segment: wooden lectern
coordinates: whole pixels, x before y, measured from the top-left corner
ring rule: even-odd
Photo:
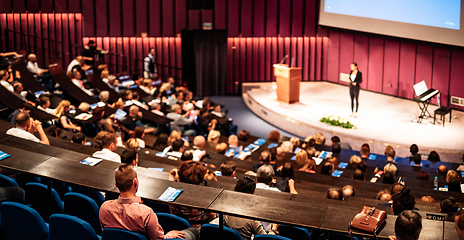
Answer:
[[[274,64],[274,74],[276,78],[277,92],[277,100],[290,104],[292,103],[299,102],[300,88],[300,84],[302,73],[302,69],[297,67],[289,67],[285,64]]]

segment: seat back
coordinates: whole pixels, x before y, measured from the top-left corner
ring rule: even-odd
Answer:
[[[158,220],[159,223],[162,227],[165,232],[166,233],[173,230],[180,230],[178,231],[188,228],[192,227],[191,226],[188,221],[183,218],[177,216],[169,213],[156,213]]]
[[[27,183],[24,188],[25,192],[25,199],[26,203],[31,205],[35,210],[37,210],[44,220],[48,221],[51,215],[55,213],[64,213],[64,205],[59,196],[57,192],[52,188],[51,191],[51,196],[47,185],[39,183]]]
[[[90,224],[95,232],[101,236],[101,226],[99,220],[99,208],[95,201],[89,197],[79,193],[70,192],[66,193],[63,199],[64,205],[64,213],[70,215],[75,216],[85,221]]]
[[[235,230],[228,227],[223,226],[223,230],[220,229],[218,225],[210,224],[203,224],[200,231],[201,239],[202,240],[214,240],[218,239],[225,240],[241,240],[242,238],[238,231]]]
[[[102,232],[102,240],[148,240],[146,236],[140,233],[129,231],[130,230],[111,228],[105,228]]]
[[[76,185],[72,185],[72,192],[74,192],[82,194],[93,199],[98,206],[100,206],[105,202],[105,198],[100,191],[89,188],[87,188],[80,186]]]
[[[17,182],[13,179],[6,176],[2,174],[0,174],[0,187],[17,187],[19,186]]]
[[[0,213],[1,217],[2,227],[6,232],[6,234],[10,240],[22,239],[39,240],[47,239],[49,234],[49,229],[48,224],[46,224],[38,212],[32,208],[22,204],[13,202],[3,202],[0,206]]]
[[[310,232],[306,229],[304,228],[296,227],[285,225],[280,225],[279,228],[279,234],[282,236],[292,239],[311,240],[311,236]]]
[[[286,237],[275,235],[271,235],[262,234],[258,235],[255,235],[254,240],[293,240],[291,239]]]
[[[72,240],[94,240],[98,239],[97,235],[89,223],[77,217],[64,214],[53,214],[49,220],[49,240],[59,240],[63,239]]]

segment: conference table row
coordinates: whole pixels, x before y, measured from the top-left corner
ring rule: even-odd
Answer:
[[[193,207],[221,214],[225,214],[263,221],[306,227],[316,231],[327,231],[347,234],[348,224],[360,209],[359,205],[342,204],[338,201],[321,198],[315,198],[309,202],[293,201],[293,194],[268,192],[268,196],[245,194],[223,189],[207,186],[193,185],[166,180],[167,173],[148,168],[136,167],[140,184],[138,193],[140,197],[164,204],[171,204],[180,206]],[[104,160],[95,166],[90,166],[79,163],[90,155],[52,146],[48,146],[6,135],[3,130],[0,134],[0,150],[12,156],[0,161],[1,167],[35,175],[57,181],[88,187],[102,191],[117,193],[118,191],[114,184],[114,173],[120,163]],[[443,226],[446,239],[457,239],[453,229],[453,224],[449,222],[445,223],[423,219],[424,226],[420,239],[437,239],[441,237]],[[182,193],[172,202],[168,203],[157,199],[169,188],[183,189]],[[381,239],[394,234],[394,215],[388,215],[387,223],[379,235]],[[356,231],[356,235],[364,235]],[[161,166],[155,163],[156,168]]]

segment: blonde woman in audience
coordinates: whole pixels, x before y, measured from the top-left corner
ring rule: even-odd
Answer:
[[[152,86],[152,80],[150,79],[143,79],[141,82],[139,79],[139,87],[148,94],[153,95],[156,90],[156,88]]]
[[[73,132],[76,132],[81,131],[81,127],[74,124],[71,121],[66,115],[66,114],[70,109],[71,103],[67,100],[62,100],[56,109],[56,113],[55,116],[57,117],[56,122],[57,127]]]
[[[289,141],[286,141],[282,142],[282,143],[280,147],[283,148],[284,151],[289,153],[293,153],[293,146]]]
[[[300,140],[296,137],[291,137],[290,140],[290,144],[291,142],[294,148],[301,146],[300,145]]]
[[[314,138],[315,138],[315,143],[319,145],[324,145],[325,143],[325,138],[323,134],[321,133],[317,133]]]
[[[219,142],[219,138],[221,135],[219,131],[215,130],[211,130],[208,135],[208,139],[206,139],[210,142],[217,143]]]
[[[281,139],[280,132],[276,130],[272,131],[271,131],[268,136],[268,139],[266,140],[273,142],[280,142],[280,137]]]
[[[168,138],[168,146],[171,146],[174,141],[178,139],[181,139],[181,133],[179,131],[173,130]]]
[[[311,171],[311,170],[315,172],[316,168],[316,164],[314,160],[309,158],[307,153],[305,150],[301,150],[296,154],[295,159],[297,163],[297,164],[302,165],[304,166],[300,168],[299,171]]]
[[[459,176],[457,172],[453,170],[450,170],[447,172],[446,181],[448,183],[459,180]]]
[[[139,143],[136,138],[129,138],[126,142],[126,147],[129,148],[138,149],[139,147]]]
[[[357,155],[353,155],[350,159],[350,164],[354,167],[356,168],[358,164],[362,162],[362,159],[358,156]]]

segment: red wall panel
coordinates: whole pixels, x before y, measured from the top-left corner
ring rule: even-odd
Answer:
[[[188,29],[190,30],[194,30],[201,29],[201,14],[200,10],[189,10],[189,18]]]
[[[215,29],[227,29],[227,0],[215,0],[215,4],[214,17],[215,20],[214,25]]]
[[[432,85],[428,87],[440,90],[440,104],[446,106],[448,105],[448,101],[449,97],[448,93],[449,91],[450,67],[451,62],[450,57],[451,57],[451,53],[450,49],[440,48],[436,47],[435,49],[434,47],[433,58],[432,81]]]
[[[310,78],[309,73],[310,75],[310,66],[312,66],[312,65],[310,61],[310,39],[309,37],[305,37],[304,39],[303,37],[303,44],[304,48],[303,57],[303,64],[304,68],[303,69],[303,73],[302,80],[309,80]]]
[[[149,13],[148,17],[149,21],[148,20],[149,28],[149,35],[152,36],[161,36],[161,0],[149,0],[148,3]]]
[[[241,30],[241,35],[244,37],[248,37],[253,35],[253,1],[246,0],[242,0],[241,3],[241,14],[240,12],[241,18],[240,24]]]
[[[433,48],[430,46],[421,45],[417,45],[416,62],[416,70],[415,83],[417,83],[423,80],[426,82],[428,88],[430,88],[432,84],[431,85],[432,79],[432,68],[433,52]]]
[[[235,37],[240,35],[240,0],[228,0],[228,15],[227,13],[228,19],[228,33],[229,37]]]
[[[96,35],[94,36],[99,36],[104,37],[109,35],[108,20],[108,16],[107,11],[108,13],[107,5],[107,1],[105,0],[95,0],[95,8],[98,9],[98,14],[95,15],[96,27]]]
[[[84,23],[84,35],[87,36],[95,36],[95,11],[94,0],[82,0],[82,5],[83,11],[82,11]]]
[[[384,40],[379,38],[375,38],[371,37],[369,40],[369,52],[368,57],[369,55],[368,62],[367,79],[369,79],[368,85],[363,86],[368,89],[373,91],[382,92],[383,75],[384,57]]]
[[[142,33],[148,33],[148,25],[147,27],[148,21],[147,8],[148,4],[147,1],[149,0],[136,0],[135,3],[135,12],[136,10],[135,19],[135,35],[140,37]]]
[[[122,20],[121,13],[121,2],[119,1],[113,1],[109,6],[109,23],[110,23],[108,28],[109,30],[109,36],[115,37],[120,36],[122,36],[122,31],[121,18]]]
[[[368,40],[369,40],[367,36],[357,35],[355,35],[354,42],[354,62],[357,62],[359,71],[363,72],[363,82],[359,85],[363,88],[367,88],[369,84],[368,71]]]
[[[328,73],[327,80],[330,81],[338,83],[340,78],[339,76],[340,70],[340,37],[340,33],[335,31],[330,31],[329,33],[328,48],[328,60],[327,58],[328,64]]]
[[[354,60],[354,36],[351,34],[344,33],[340,33],[340,61],[339,65],[340,73],[347,73],[347,75],[350,71],[350,65]],[[347,83],[345,82],[340,82],[342,83],[347,85]]]
[[[166,37],[170,37],[175,36],[174,29],[175,31],[174,20],[175,22],[174,0],[163,0],[162,3],[162,18],[163,36]]]
[[[411,43],[401,42],[400,47],[400,56],[399,77],[398,96],[408,98],[413,98],[413,87],[415,80],[415,75],[416,45]]]
[[[123,36],[129,37],[134,36],[135,32],[135,26],[134,5],[134,0],[125,0],[121,1],[122,5],[121,4],[122,10],[122,17],[123,23],[122,21]]]
[[[265,9],[265,5],[266,1],[264,0],[256,0],[252,2],[254,3],[253,7],[253,36],[257,37],[261,37],[265,36],[265,11],[262,10]]]
[[[451,53],[451,58],[450,77],[449,88],[450,92],[449,93],[450,97],[453,96],[464,98],[464,85],[462,80],[462,76],[464,76],[464,68],[461,66],[464,66],[464,51],[453,50]],[[456,107],[460,109],[464,109],[464,107],[460,107],[453,105],[451,106]]]
[[[175,5],[175,22],[176,26],[175,33],[181,33],[181,30],[186,29],[187,29],[188,25],[187,6],[187,0],[176,0]]]
[[[277,36],[278,32],[278,0],[267,0],[266,3],[266,36],[270,37],[274,37]]]
[[[385,40],[385,45],[383,71],[384,74],[383,79],[383,93],[394,95],[398,95],[398,87],[399,65],[399,53],[400,43],[397,41],[389,40]]]
[[[303,17],[304,5],[304,0],[293,0],[292,3],[292,30],[291,35],[294,37],[298,37],[302,36],[303,32],[304,16]]]
[[[291,4],[289,4],[289,1],[281,0],[279,3],[279,33],[281,37],[287,37],[291,36]]]

